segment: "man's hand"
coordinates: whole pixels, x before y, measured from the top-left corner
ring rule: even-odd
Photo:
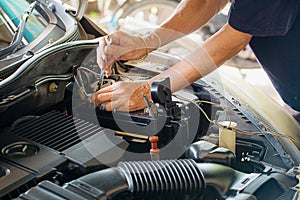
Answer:
[[[107,46],[105,39],[107,36],[99,38],[99,46],[97,49],[97,62],[99,66],[102,70],[106,70],[108,74],[112,74],[111,73],[110,69],[112,64],[117,60],[137,60],[143,57],[147,53],[149,46],[150,44],[145,43],[145,39],[144,41],[141,37],[135,36],[130,36],[129,34],[119,31],[108,36],[110,40],[112,40],[111,46]]]
[[[146,104],[144,100],[143,95],[144,94],[150,97],[150,86],[148,82],[144,81],[137,82],[118,82],[110,86],[104,88],[98,91],[92,95],[91,99],[97,107],[101,105],[107,111],[111,111],[116,108],[118,111],[124,111],[128,112],[142,109],[146,107]]]

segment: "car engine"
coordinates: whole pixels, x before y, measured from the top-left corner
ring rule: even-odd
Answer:
[[[238,199],[297,199],[299,188],[299,150],[293,139],[276,133],[273,129],[260,121],[237,99],[224,90],[220,84],[211,77],[199,80],[182,90],[172,94],[170,90],[170,83],[168,78],[153,83],[151,87],[151,99],[144,98],[149,103],[146,109],[129,113],[116,110],[109,112],[90,103],[89,98],[92,93],[97,90],[100,70],[96,62],[96,54],[97,40],[82,40],[58,45],[33,56],[8,77],[0,82],[0,151],[0,198],[4,200],[16,198],[24,200],[43,199]],[[120,81],[146,80],[167,69],[179,60],[168,53],[153,52],[144,61],[116,62],[113,66],[113,74],[104,79],[104,87]]]

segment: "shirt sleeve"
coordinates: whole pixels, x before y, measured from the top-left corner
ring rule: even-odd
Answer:
[[[233,28],[242,32],[248,33],[254,36],[262,37],[269,36],[280,36],[284,35],[288,32],[300,10],[300,0],[232,0],[230,9],[228,22]]]

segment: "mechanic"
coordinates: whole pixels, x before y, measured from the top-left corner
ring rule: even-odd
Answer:
[[[300,81],[299,77],[300,67],[300,0],[232,0],[227,23],[215,34],[203,43],[185,59],[179,62],[167,70],[147,81],[129,82],[120,82],[104,88],[96,92],[93,96],[95,105],[98,106],[102,104],[107,111],[114,109],[126,111],[131,111],[145,108],[145,103],[141,94],[144,93],[150,96],[150,86],[153,81],[166,77],[170,77],[171,81],[171,89],[173,92],[179,90],[211,72],[226,61],[234,56],[249,43],[258,60],[270,78],[272,82],[284,101],[288,104],[289,109],[296,119],[300,122],[300,116],[298,111],[300,111]],[[222,9],[229,2],[225,0],[182,0],[171,16],[154,31],[147,33],[144,37],[139,37],[122,32],[116,32],[109,35],[113,42],[111,46],[106,46],[104,37],[100,38],[98,52],[100,56],[96,57],[101,68],[107,70],[108,74],[110,73],[110,66],[116,60],[131,60],[142,59],[146,57],[148,53],[168,43],[194,31],[203,25]]]

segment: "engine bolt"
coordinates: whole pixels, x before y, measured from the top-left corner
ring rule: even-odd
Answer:
[[[52,93],[57,91],[58,87],[58,85],[54,82],[52,82],[49,86],[49,92]]]

